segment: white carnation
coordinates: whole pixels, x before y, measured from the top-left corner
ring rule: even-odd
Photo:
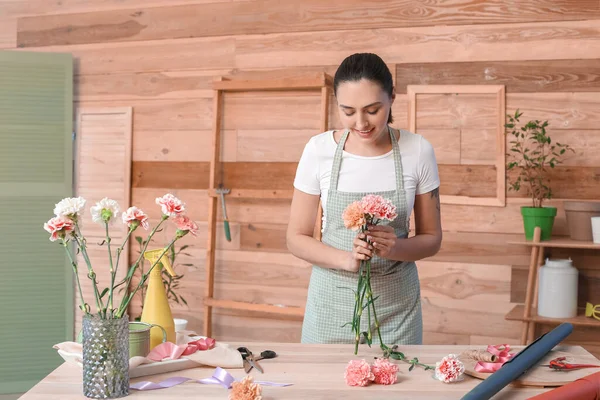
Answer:
[[[83,213],[84,208],[86,201],[84,198],[81,197],[73,198],[65,198],[55,205],[54,212],[56,216],[70,217],[71,218],[79,216]]]
[[[119,205],[115,200],[104,198],[94,206],[90,208],[92,216],[92,220],[97,223],[102,223],[102,224],[106,221],[110,222],[114,221],[117,216],[119,212]]]

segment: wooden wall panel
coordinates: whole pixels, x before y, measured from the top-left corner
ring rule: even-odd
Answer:
[[[76,75],[75,80],[75,97],[77,101],[104,101],[127,100],[212,98],[211,84],[216,76],[226,76],[231,74],[231,70],[224,69],[190,70],[118,73],[106,75]]]
[[[596,20],[528,24],[492,25],[439,26],[423,28],[394,28],[363,31],[346,31],[252,35],[241,36],[236,41],[235,65],[239,68],[258,68],[293,67],[305,65],[307,60],[317,60],[321,64],[336,65],[352,52],[375,52],[388,62],[400,64],[404,62],[417,63],[490,61],[498,59],[500,54],[504,61],[532,60],[551,60],[556,58],[556,47],[561,48],[561,59],[595,59],[600,51],[600,45],[596,39],[600,31],[600,23]]]
[[[75,72],[79,74],[103,74],[121,72],[158,72],[182,69],[225,69],[234,67],[235,38],[230,37],[151,41],[126,43],[62,46],[53,46],[24,49],[28,51],[59,52],[70,52],[77,60]]]
[[[135,109],[134,118],[134,124],[135,130],[211,130],[211,125],[212,111],[210,105],[212,100],[207,98],[200,99],[149,100],[117,100],[109,103],[116,106],[123,106],[127,104],[131,105]],[[106,106],[109,102],[105,101],[103,102],[80,102],[76,103],[77,107],[96,106]]]
[[[422,84],[441,85],[458,83],[469,85],[475,84],[480,85],[488,84],[495,85],[500,84],[505,85],[507,93],[571,92],[600,91],[600,65],[598,61],[593,59],[587,60],[554,59],[541,61],[534,60],[512,61],[497,60],[481,62],[449,62],[396,64],[396,89],[398,93],[406,93],[406,86],[412,84]]]
[[[209,162],[167,162],[135,161],[133,165],[133,186],[151,188],[171,187],[178,189],[208,189]],[[296,162],[239,162],[225,162],[223,168],[223,181],[226,187],[250,189],[293,189],[293,181],[297,166]],[[440,193],[444,195],[462,195],[476,197],[488,197],[494,195],[496,188],[495,167],[487,165],[450,165],[440,164],[438,168],[441,182]],[[600,190],[596,183],[600,176],[600,167],[564,167],[555,167],[549,174],[550,179],[556,184],[555,195],[557,199],[579,198],[584,199],[596,199],[600,194]],[[515,198],[525,198],[525,193],[509,191],[508,196]],[[479,183],[475,186],[471,184],[475,181]]]
[[[487,61],[496,60],[499,54],[504,54],[505,60],[551,60],[556,58],[556,47],[562,48],[561,57],[576,59],[596,59],[600,46],[595,39],[600,32],[600,23],[596,20],[583,21],[572,21],[532,24],[445,26],[414,28],[391,28],[368,31],[340,31],[305,33],[294,33],[184,39],[62,46],[33,47],[26,49],[35,51],[70,52],[79,60],[78,68],[79,74],[92,74],[139,71],[147,72],[180,69],[205,69],[240,68],[247,69],[293,67],[305,66],[308,60],[316,60],[321,65],[336,65],[349,54],[360,51],[376,52],[389,63],[416,62],[444,62]]]
[[[212,36],[259,34],[285,32],[331,31],[352,29],[359,30],[395,27],[443,25],[488,24],[527,22],[532,20],[543,21],[584,20],[600,16],[600,7],[595,0],[575,1],[521,0],[516,7],[499,0],[476,4],[453,1],[440,4],[411,1],[399,3],[387,2],[369,10],[369,18],[364,17],[364,2],[357,0],[324,4],[317,0],[302,1],[290,7],[288,3],[275,0],[250,2],[225,2],[210,4],[173,6],[169,7],[118,10],[47,17],[42,16],[23,18],[19,21],[18,34],[19,45],[25,47],[65,44],[98,43]],[[334,14],[337,18],[328,18]]]
[[[597,106],[599,92],[575,92],[571,93],[545,93],[541,94],[531,93],[507,94],[507,113],[514,114],[517,108],[525,112],[522,118],[527,118],[535,115],[535,119],[545,120],[549,120],[549,127],[554,130],[563,129],[576,129],[580,130],[593,129],[597,129],[600,119],[600,111]]]
[[[58,1],[36,0],[2,0],[2,9],[7,15],[14,16],[34,16],[64,14],[104,11],[119,9],[129,9],[139,7],[159,7],[167,5],[173,5],[194,4],[226,2],[232,0],[98,0],[94,1],[80,0],[62,0]]]
[[[12,49],[17,46],[16,41],[16,23],[18,21],[14,18],[4,18],[0,13],[0,49]]]
[[[424,129],[444,129],[453,128],[486,129],[493,128],[497,123],[497,114],[498,106],[495,94],[467,94],[459,93],[457,94],[418,94],[416,120],[417,131]]]
[[[453,263],[422,260],[418,264],[418,268],[421,285],[421,294],[425,297],[445,297],[451,299],[469,299],[475,302],[490,302],[505,303],[510,301],[511,265],[490,265],[470,263]]]

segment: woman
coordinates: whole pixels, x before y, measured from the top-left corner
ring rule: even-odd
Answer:
[[[379,321],[382,338],[385,344],[422,344],[422,322],[419,279],[415,261],[433,255],[439,250],[442,238],[439,196],[439,179],[433,147],[422,136],[389,127],[392,121],[391,108],[395,95],[391,73],[380,57],[369,53],[349,56],[340,65],[334,77],[334,90],[344,130],[324,132],[311,138],[306,145],[297,169],[286,243],[292,254],[313,264],[302,331],[302,343],[353,343],[355,338],[349,326],[341,327],[352,320],[355,300],[351,289],[356,289],[357,273],[362,260],[371,259],[372,269],[371,282]],[[341,215],[347,205],[367,194],[377,194],[391,200],[397,208],[398,216],[394,221],[369,227],[367,234],[373,245],[368,245],[365,235],[345,228]],[[322,242],[312,237],[320,199],[324,210]],[[415,237],[408,238],[410,214],[414,210]],[[362,331],[366,331],[366,318],[362,318]]]

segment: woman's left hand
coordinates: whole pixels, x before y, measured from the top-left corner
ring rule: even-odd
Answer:
[[[396,244],[397,238],[393,228],[389,226],[370,225],[365,233],[368,235],[368,239],[372,242],[376,255],[383,258],[387,258],[391,254],[392,250]]]

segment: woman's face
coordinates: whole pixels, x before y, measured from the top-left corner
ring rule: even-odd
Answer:
[[[338,104],[340,119],[344,127],[350,130],[350,134],[358,138],[363,141],[372,142],[378,142],[381,137],[388,134],[387,127],[388,116],[395,96],[390,97],[377,82],[365,79],[358,81],[346,81],[339,84],[337,90],[336,96]]]

